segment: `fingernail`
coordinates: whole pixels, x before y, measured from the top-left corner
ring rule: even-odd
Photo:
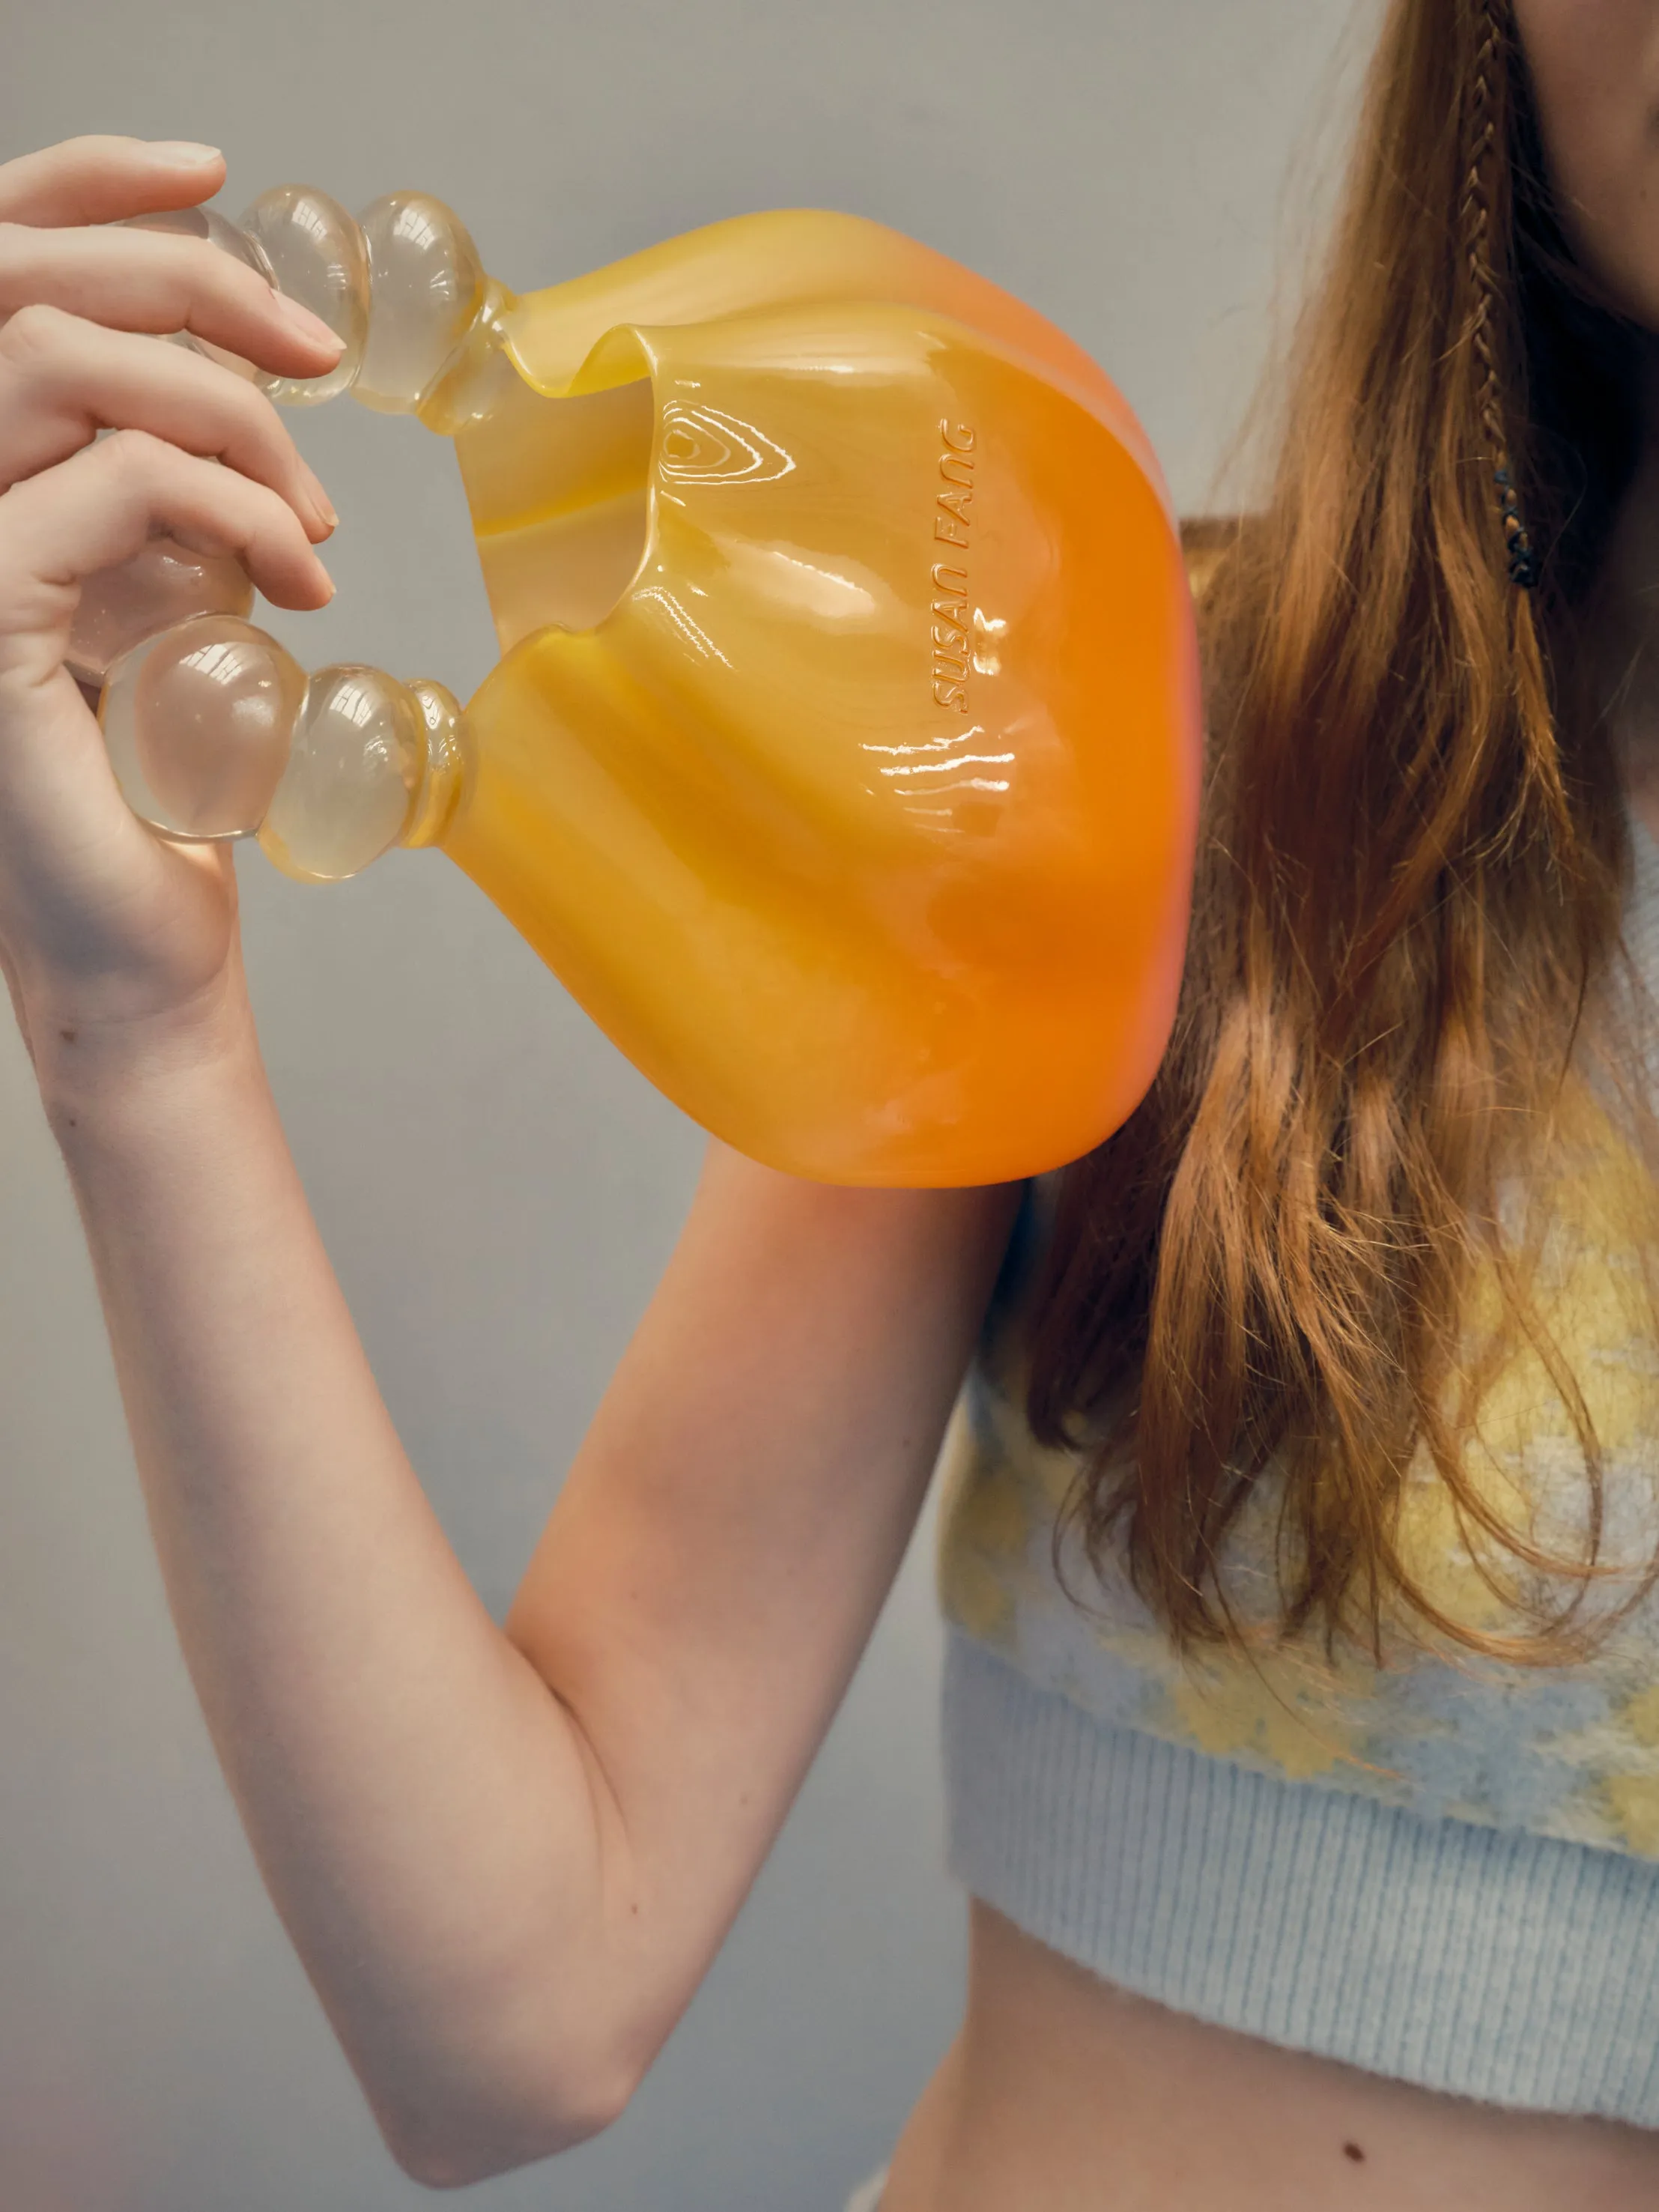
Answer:
[[[319,517],[331,531],[337,526],[338,517],[320,481],[308,465],[302,465],[307,487]]]
[[[283,318],[297,334],[337,357],[344,349],[344,340],[320,319],[292,297],[278,292],[273,295],[276,307]]]
[[[222,149],[195,142],[149,142],[147,149],[149,157],[156,163],[173,167],[204,167],[223,159]]]

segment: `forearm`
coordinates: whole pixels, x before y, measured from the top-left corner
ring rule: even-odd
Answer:
[[[460,1570],[392,1427],[307,1209],[239,997],[196,1033],[143,1059],[94,1036],[35,1035],[40,1082],[86,1224],[168,1598],[208,1723],[274,1900],[390,2137],[418,2160],[422,2124],[451,2146],[477,2124],[502,2161],[538,2152],[563,2095],[574,2134],[611,2102],[603,1898],[622,1843],[589,1777],[586,1746],[550,1688],[495,1626]]]

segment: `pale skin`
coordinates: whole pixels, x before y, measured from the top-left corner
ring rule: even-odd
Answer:
[[[193,1680],[266,1883],[395,2157],[428,2183],[462,2183],[552,2154],[616,2117],[691,1997],[769,1848],[859,1657],[912,1530],[1018,1202],[1018,1191],[848,1192],[795,1182],[711,1143],[682,1240],[570,1469],[501,1631],[461,1573],[380,1400],[289,1159],[259,1059],[240,963],[233,871],[222,854],[155,841],[118,798],[87,703],[60,664],[79,580],[162,530],[240,558],[274,603],[320,606],[331,512],[273,409],[226,371],[136,335],[187,326],[276,372],[316,374],[334,351],[227,258],[189,241],[86,227],[212,197],[224,175],[218,157],[100,138],[0,167],[0,954],[86,1225],[167,1590]],[[1206,2027],[1113,1991],[975,1905],[964,2025],[900,2142],[884,2212],[1325,2212],[1362,2204],[1387,2212],[1623,2212],[1659,2203],[1659,2135],[1479,2108]],[[1553,159],[1608,278],[1659,328],[1659,0],[1522,0]],[[1631,716],[1632,788],[1659,830],[1659,708]],[[1642,631],[1659,556],[1633,520],[1620,552],[1629,619]]]

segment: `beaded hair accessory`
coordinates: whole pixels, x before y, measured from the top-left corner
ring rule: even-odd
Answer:
[[[1510,580],[1518,589],[1531,592],[1540,582],[1540,562],[1521,512],[1505,430],[1493,332],[1498,319],[1498,287],[1492,260],[1493,179],[1501,123],[1507,123],[1507,98],[1500,117],[1500,70],[1506,88],[1509,58],[1502,12],[1505,0],[1479,0],[1481,33],[1468,94],[1469,161],[1461,214],[1474,299],[1469,337],[1480,368],[1480,415],[1487,436]]]

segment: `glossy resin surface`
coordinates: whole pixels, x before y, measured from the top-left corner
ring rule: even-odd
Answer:
[[[810,213],[743,217],[501,307],[490,358],[463,365],[419,411],[454,434],[504,658],[465,710],[473,755],[467,787],[439,841],[527,937],[626,1054],[690,1115],[750,1156],[801,1175],[849,1183],[940,1185],[1013,1179],[1090,1150],[1134,1108],[1165,1046],[1184,946],[1198,780],[1199,697],[1192,611],[1173,522],[1152,456],[1122,399],[1088,357],[1030,309],[931,251],[857,218]]]
[[[203,210],[154,220],[215,239],[330,320],[347,343],[340,368],[306,386],[261,381],[288,404],[351,392],[375,411],[410,414],[455,441],[503,659],[464,712],[443,685],[344,663],[309,674],[247,617],[246,583],[173,548],[88,581],[70,646],[73,665],[103,685],[100,711],[117,780],[142,817],[172,837],[258,836],[276,865],[307,882],[340,880],[396,844],[440,846],[485,890],[637,1066],[699,1122],[755,1158],[804,1176],[851,1183],[963,1184],[1023,1177],[1088,1152],[1133,1109],[1166,1044],[1184,946],[1198,780],[1199,702],[1193,616],[1177,537],[1152,452],[1121,396],[1082,351],[1033,311],[955,263],[872,222],[815,211],[748,216],[690,234],[593,274],[518,299],[489,277],[459,219],[428,195],[390,193],[354,217],[313,187],[263,193],[235,228]]]

